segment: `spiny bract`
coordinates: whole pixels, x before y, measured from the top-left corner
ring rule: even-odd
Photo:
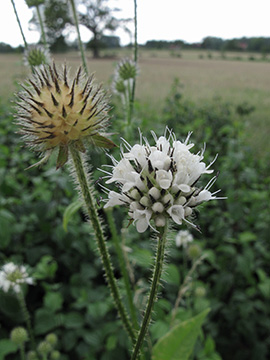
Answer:
[[[105,95],[100,86],[96,86],[93,81],[93,75],[86,79],[80,66],[75,77],[71,82],[69,78],[66,65],[60,70],[54,66],[46,65],[40,68],[35,68],[33,76],[27,81],[26,86],[22,86],[24,90],[18,94],[19,100],[18,104],[17,121],[21,127],[21,131],[24,135],[24,139],[29,146],[41,152],[47,152],[47,158],[52,149],[59,148],[59,153],[57,167],[63,166],[68,159],[68,148],[71,144],[81,151],[85,151],[85,140],[90,140],[92,144],[98,147],[111,148],[115,146],[113,142],[108,139],[101,134],[108,124],[108,105],[105,99]]]

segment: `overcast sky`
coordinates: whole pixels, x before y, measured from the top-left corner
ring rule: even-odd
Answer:
[[[270,0],[176,0],[137,0],[138,6],[138,41],[142,44],[149,40],[175,40],[180,39],[189,42],[200,42],[205,36],[213,36],[220,37],[224,39],[259,36],[270,37]],[[0,42],[4,42],[16,46],[23,43],[10,0],[0,0]],[[32,16],[32,10],[27,7],[24,0],[14,0],[25,34],[28,43],[36,42],[39,38],[39,33],[28,30],[28,22]],[[133,0],[110,0],[109,2],[116,4],[123,10],[117,15],[123,17],[133,17]],[[83,41],[88,41],[92,35],[87,31],[82,32]],[[129,42],[129,37],[118,32],[121,37],[123,45]],[[132,26],[129,27],[133,30]]]

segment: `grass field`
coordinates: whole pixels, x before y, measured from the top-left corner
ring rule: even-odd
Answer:
[[[270,152],[270,145],[268,139],[270,128],[270,61],[261,61],[260,54],[239,54],[235,53],[225,54],[226,58],[222,58],[220,53],[201,51],[188,50],[174,53],[167,51],[144,50],[140,52],[139,63],[140,73],[137,85],[137,98],[143,103],[149,103],[150,107],[158,111],[162,108],[164,99],[168,94],[174,79],[178,77],[183,85],[184,97],[201,103],[218,97],[237,104],[245,101],[255,107],[255,111],[247,117],[247,132],[250,144],[259,152],[265,155]],[[5,102],[9,99],[16,88],[16,84],[23,81],[28,73],[23,63],[21,55],[0,55],[0,73],[1,79],[0,96]],[[91,59],[91,53],[87,54],[88,67],[90,72],[95,72],[97,80],[104,82],[106,86],[109,86],[115,66],[121,57],[130,55],[128,49],[115,53],[111,52],[110,56],[97,60]],[[80,58],[77,52],[54,56],[56,63],[61,63],[66,60],[68,65],[75,69],[80,62]],[[256,61],[247,61],[252,56]]]

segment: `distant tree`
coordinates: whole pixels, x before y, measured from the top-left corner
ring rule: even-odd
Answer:
[[[79,8],[79,12],[80,24],[84,25],[92,34],[92,39],[90,40],[89,45],[93,52],[93,56],[97,59],[100,55],[100,49],[103,47],[102,38],[106,33],[108,31],[113,32],[117,30],[120,26],[124,26],[130,19],[119,19],[114,16],[115,11],[116,12],[120,10],[117,8],[112,8],[107,5],[108,0],[81,0],[81,5],[84,5]]]
[[[15,49],[13,48],[8,44],[1,42],[0,43],[0,53],[10,53],[15,51]]]
[[[214,50],[221,50],[224,44],[224,42],[221,38],[215,37],[211,37],[209,36],[204,38],[202,43],[201,46],[203,49]]]

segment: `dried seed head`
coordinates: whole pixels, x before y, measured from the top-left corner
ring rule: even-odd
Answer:
[[[61,69],[57,69],[54,63],[53,66],[47,65],[34,70],[34,74],[23,87],[24,90],[18,94],[17,121],[19,124],[25,140],[30,147],[42,152],[49,152],[59,147],[59,153],[57,167],[63,166],[68,159],[68,148],[71,144],[81,151],[85,151],[85,144],[86,140],[90,140],[95,146],[100,147],[111,148],[116,145],[101,134],[107,126],[108,122],[108,106],[105,99],[105,95],[100,86],[96,86],[93,81],[93,76],[86,79],[80,67],[74,79],[70,79],[68,73],[66,65]]]
[[[27,47],[24,52],[24,62],[26,66],[29,66],[32,70],[32,67],[44,65],[50,63],[50,54],[48,48],[41,45],[32,45]]]

